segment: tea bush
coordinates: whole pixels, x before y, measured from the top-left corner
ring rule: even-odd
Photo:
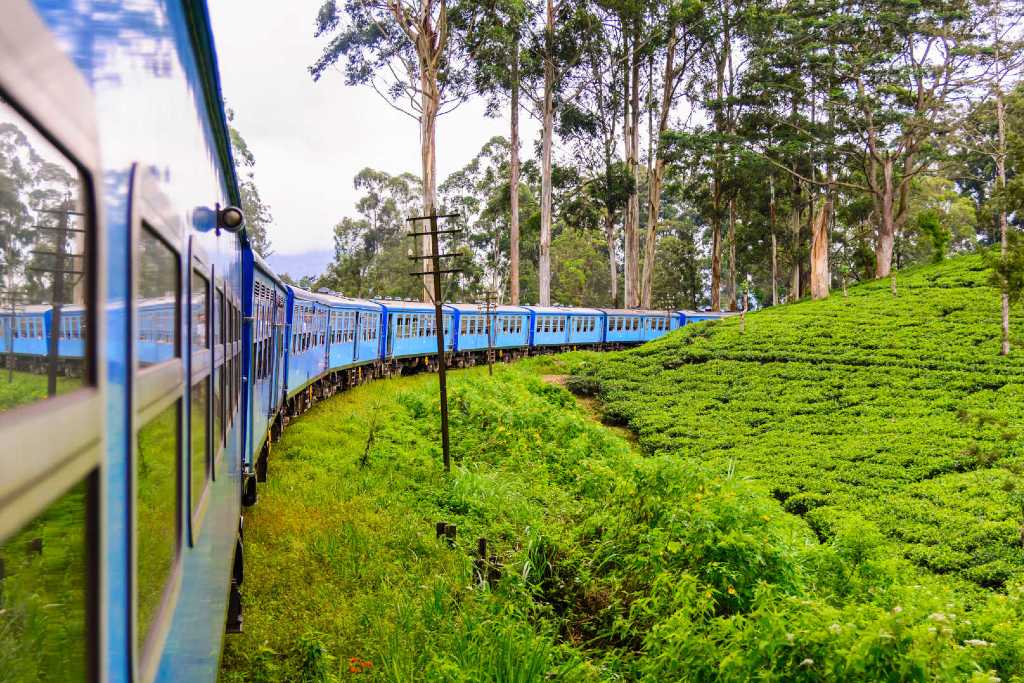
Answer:
[[[996,592],[983,587],[967,571],[1004,565],[974,564],[940,575],[906,552],[902,557],[890,517],[870,509],[935,494],[925,487],[943,477],[980,475],[968,454],[930,478],[927,453],[883,468],[884,443],[866,438],[867,425],[880,421],[896,436],[903,403],[889,384],[864,377],[847,391],[842,382],[822,389],[798,373],[828,370],[808,363],[777,368],[734,360],[664,367],[682,332],[649,353],[647,347],[611,358],[581,353],[496,367],[493,379],[480,369],[451,373],[450,388],[453,470],[442,474],[437,439],[437,379],[428,375],[372,383],[320,404],[290,426],[272,458],[271,479],[247,518],[246,633],[228,640],[221,679],[229,681],[374,679],[467,681],[608,680],[884,680],[1009,679],[1024,676],[1024,598],[1011,571]],[[989,406],[980,397],[908,436],[916,439],[941,428],[965,444],[987,444],[1013,420],[1012,410]],[[541,380],[574,365],[597,383],[602,397],[637,429],[647,454],[617,433],[596,423],[566,390]],[[821,437],[835,444],[820,483],[812,451],[798,472],[789,473],[763,448],[757,460],[743,461],[759,435],[773,435],[787,419],[802,426],[794,447],[807,451]],[[867,459],[840,448],[843,423],[803,413],[831,392],[864,422],[859,443],[878,446]],[[766,369],[757,386],[784,389],[791,372],[798,406],[758,395],[737,369],[743,365]],[[472,558],[478,537],[485,537],[499,561],[501,575],[488,585],[476,574]],[[693,397],[661,380],[662,373],[695,372],[704,367],[709,383],[689,382]],[[856,499],[877,470],[882,489],[853,512],[836,502]],[[904,386],[935,393],[941,385],[904,367]],[[438,520],[458,525],[454,548],[434,536]],[[999,505],[1014,494],[999,482],[981,505]],[[918,521],[919,546],[931,548],[925,532],[935,506]],[[868,397],[890,396],[885,409],[855,408]],[[978,392],[998,391],[980,373]],[[858,461],[873,467],[872,474],[856,476]],[[927,401],[919,397],[914,409],[926,416]],[[957,411],[990,411],[980,420]],[[373,445],[363,458],[369,430],[375,429]],[[972,507],[957,508],[966,526]],[[1014,566],[1010,554],[991,558]],[[714,414],[725,423],[711,433]],[[1000,451],[998,463],[1016,456]]]

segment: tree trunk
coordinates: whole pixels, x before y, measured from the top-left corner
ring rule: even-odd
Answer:
[[[625,147],[627,167],[635,180],[639,184],[639,128],[640,116],[639,97],[640,61],[637,46],[639,28],[634,21],[633,33],[629,50],[629,67],[625,81],[627,91],[624,109],[625,117]],[[627,201],[625,227],[624,302],[625,308],[637,308],[640,302],[639,281],[639,191],[635,186]]]
[[[998,140],[998,149],[996,157],[997,176],[999,191],[1004,192],[1007,184],[1006,171],[1006,151],[1005,104],[1001,88],[996,88],[996,105]],[[1007,356],[1010,351],[1009,294],[1005,281],[1001,288],[1001,348],[1000,355]],[[1001,257],[1005,260],[1008,250],[1008,229],[1007,214],[1004,206],[1005,202],[1001,201],[999,214],[1000,234],[1000,249]]]
[[[519,52],[518,35],[516,35],[512,58],[511,74],[510,137],[510,176],[509,180],[510,192],[510,303],[518,306],[520,294],[519,269],[519,243],[520,237],[519,214],[519,179],[520,173],[519,150]]]
[[[770,191],[769,214],[769,226],[771,237],[771,276],[772,306],[778,305],[778,285],[777,239],[775,231],[776,212],[773,176],[769,176]]]
[[[548,0],[546,14],[544,73],[543,122],[542,139],[542,173],[539,272],[539,303],[546,306],[551,304],[550,291],[551,276],[550,251],[552,224],[552,145],[554,102],[554,67],[552,54],[553,46],[554,16],[553,0]]]
[[[436,81],[436,75],[431,71],[423,58],[420,58],[421,113],[420,119],[423,215],[428,216],[435,212],[436,200],[436,152],[435,138],[439,96]],[[424,275],[422,299],[425,303],[433,301],[433,283],[431,275]],[[431,251],[431,239],[428,234],[420,237],[421,255],[429,255]],[[416,231],[423,232],[429,229],[429,223],[422,221],[416,226]]]
[[[610,293],[612,306],[617,306],[618,290],[618,280],[616,260],[616,241],[614,216],[606,212],[605,219],[605,233],[609,258],[610,280]]]
[[[800,269],[800,253],[801,214],[799,185],[795,184],[792,194],[792,206],[790,210],[790,230],[793,242],[792,267],[790,278],[790,284],[787,302],[799,301],[801,284]]]
[[[649,180],[648,220],[642,280],[642,307],[651,308],[653,301],[653,278],[656,255],[657,226],[660,216],[660,204],[665,165],[664,161],[660,156],[660,139],[667,129],[674,87],[675,73],[675,54],[678,41],[677,27],[674,23],[670,26],[663,78],[663,84],[656,140],[652,140],[650,155],[653,159]]]
[[[879,208],[880,220],[878,235],[875,251],[876,259],[875,278],[887,277],[891,272],[895,241],[895,207],[893,165],[891,159],[886,158],[882,166],[883,174],[880,201],[876,202]]]
[[[810,255],[811,273],[811,295],[813,299],[820,299],[827,298],[829,294],[829,277],[828,255],[829,249],[827,228],[831,210],[831,198],[823,202],[814,219],[811,238],[811,251]]]
[[[729,254],[730,279],[729,281],[729,310],[733,311],[737,311],[737,283],[736,240],[736,206],[735,197],[730,197],[728,204],[729,217],[728,230]]]
[[[713,200],[713,218],[711,227],[712,233],[711,258],[711,281],[710,285],[711,293],[711,311],[721,311],[720,295],[721,285],[721,228],[720,224],[721,204],[721,185],[717,177],[712,180],[713,188],[712,192]]]

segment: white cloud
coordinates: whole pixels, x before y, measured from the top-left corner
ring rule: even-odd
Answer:
[[[352,186],[353,176],[366,165],[392,173],[407,171],[420,174],[418,126],[414,120],[394,110],[368,87],[346,87],[341,72],[330,73],[315,84],[306,69],[320,53],[324,40],[313,39],[314,20],[322,0],[293,0],[286,2],[239,0],[212,0],[209,4],[218,54],[224,95],[236,115],[235,122],[256,158],[256,180],[265,201],[271,206],[275,220],[270,232],[275,252],[289,254],[332,247],[331,228],[343,215],[353,215],[357,195]],[[508,119],[486,119],[483,102],[474,99],[438,121],[437,164],[440,179],[467,163],[490,137],[508,134]],[[529,155],[538,126],[523,112],[521,118],[523,155]]]

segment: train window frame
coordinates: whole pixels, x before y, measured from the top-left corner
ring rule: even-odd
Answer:
[[[187,327],[185,290],[191,262],[184,250],[180,223],[175,219],[169,200],[158,188],[159,178],[136,162],[132,167],[129,198],[131,259],[130,324],[131,338],[135,340],[138,318],[138,247],[144,230],[148,231],[167,246],[177,259],[177,279],[174,332],[174,357],[141,369],[133,347],[130,366],[132,370],[131,415],[131,443],[128,469],[130,481],[129,518],[130,573],[128,579],[131,597],[129,626],[131,647],[130,656],[135,676],[143,680],[152,680],[170,628],[174,604],[181,589],[183,548],[186,531],[182,518],[185,499],[183,477],[186,471],[186,416],[184,406],[184,391],[191,386],[186,380],[186,362],[182,350]],[[138,440],[140,431],[176,405],[175,514],[176,525],[173,557],[161,591],[161,596],[145,635],[139,643],[138,490]]]
[[[189,260],[187,296],[186,297],[188,316],[187,332],[188,346],[191,350],[188,390],[187,444],[186,471],[182,478],[183,484],[187,482],[184,508],[188,518],[188,546],[193,548],[206,510],[213,469],[214,448],[211,442],[213,425],[212,414],[213,343],[212,336],[212,293],[213,271],[208,257],[193,235],[188,239]],[[204,457],[205,477],[197,501],[192,487],[193,481],[193,437],[192,433],[193,419],[192,395],[199,383],[205,383],[206,407],[203,418],[205,425],[205,450]],[[195,293],[193,287],[196,275],[205,286],[205,347],[195,349],[193,338],[195,327],[192,318],[193,310],[192,303]]]
[[[91,334],[85,340],[83,386],[68,393],[0,413],[0,431],[6,439],[0,463],[5,475],[0,479],[0,544],[46,512],[48,508],[79,483],[86,481],[85,525],[86,573],[84,580],[84,661],[88,681],[99,680],[100,613],[98,601],[100,569],[104,554],[100,546],[99,503],[104,444],[106,374],[99,371],[97,359],[102,358],[105,344],[100,306],[106,286],[99,265],[103,250],[104,223],[99,198],[102,182],[94,101],[91,90],[30,3],[17,1],[5,4],[0,30],[0,97],[78,169],[84,210],[89,227],[84,236],[86,251],[83,266],[86,276],[84,319]],[[39,440],[40,433],[49,434],[47,439]],[[67,428],[53,430],[53,423]],[[31,451],[33,458],[22,457]]]

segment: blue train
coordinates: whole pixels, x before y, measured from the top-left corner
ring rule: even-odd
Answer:
[[[250,249],[244,229],[208,16],[202,0],[140,0],[126,4],[97,0],[8,0],[0,24],[0,430],[5,444],[0,465],[0,680],[215,681],[224,633],[240,630],[244,559],[243,508],[257,501],[258,485],[268,477],[271,445],[291,418],[319,399],[367,379],[434,368],[437,334],[442,334],[453,365],[474,365],[492,348],[500,359],[573,348],[617,348],[657,338],[689,322],[719,314],[526,306],[446,305],[442,330],[436,329],[433,307],[413,301],[357,300],[288,286]]]

